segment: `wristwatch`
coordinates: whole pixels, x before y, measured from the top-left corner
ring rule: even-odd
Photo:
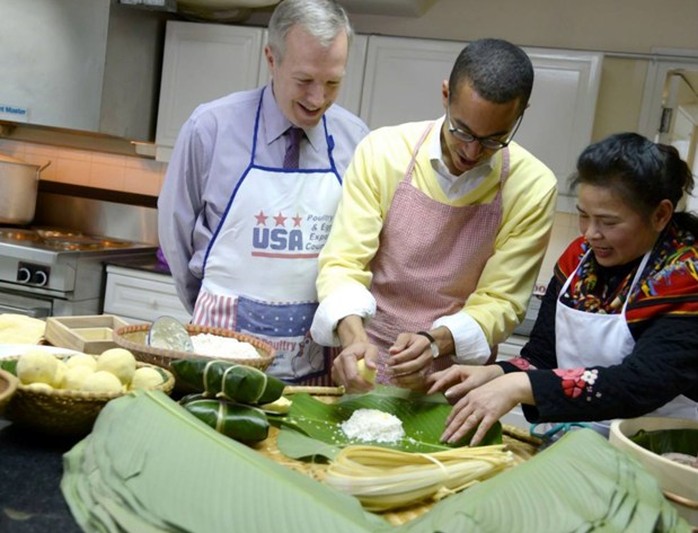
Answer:
[[[432,356],[435,360],[440,354],[439,348],[434,337],[429,333],[425,331],[420,331],[416,333],[425,337],[430,341],[430,347]]]

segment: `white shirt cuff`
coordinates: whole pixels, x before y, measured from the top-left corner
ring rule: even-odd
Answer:
[[[466,313],[461,311],[454,314],[437,319],[433,324],[433,328],[444,326],[448,328],[453,336],[455,348],[455,354],[454,359],[457,364],[482,365],[489,359],[491,352],[488,342],[479,324],[471,317]]]
[[[340,346],[341,344],[336,332],[337,325],[340,320],[350,315],[359,315],[365,322],[375,316],[376,308],[376,300],[363,285],[354,284],[352,285],[345,285],[331,292],[319,305],[313,320],[310,330],[311,336],[316,343],[325,346]]]

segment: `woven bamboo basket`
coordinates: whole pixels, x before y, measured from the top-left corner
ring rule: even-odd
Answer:
[[[245,358],[216,357],[212,356],[195,354],[190,352],[172,350],[149,346],[147,342],[147,336],[152,324],[138,324],[118,328],[113,334],[114,342],[121,347],[127,349],[133,353],[137,360],[169,369],[171,362],[181,359],[203,359],[207,360],[220,359],[238,364],[251,366],[263,371],[271,364],[276,353],[270,344],[252,336],[221,328],[189,324],[185,326],[190,336],[202,333],[208,333],[213,335],[232,338],[251,344],[259,353],[259,359]]]
[[[60,436],[81,436],[89,433],[100,411],[110,400],[123,396],[127,392],[107,393],[98,393],[82,391],[57,389],[51,390],[35,390],[18,382],[16,391],[6,408],[5,417],[18,425],[44,434]],[[158,369],[163,375],[164,382],[154,388],[169,395],[173,389],[175,381],[172,373],[164,369]],[[153,366],[138,361],[136,367]],[[4,361],[19,360],[18,356],[4,359]]]
[[[4,412],[6,407],[12,397],[15,393],[18,385],[18,380],[14,375],[9,372],[4,370],[0,370],[0,417]]]

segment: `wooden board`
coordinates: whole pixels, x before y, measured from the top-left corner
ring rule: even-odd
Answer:
[[[75,350],[86,353],[99,355],[104,351],[118,346],[113,340],[113,333],[116,329],[129,325],[125,321],[113,315],[89,315],[82,316],[49,317],[46,321],[46,329],[44,337],[51,345]]]
[[[308,476],[319,482],[323,481],[328,467],[327,463],[314,463],[289,458],[280,451],[277,445],[277,437],[279,430],[275,427],[271,427],[268,438],[252,447],[263,455],[286,467]],[[539,439],[531,436],[526,432],[513,426],[503,425],[503,442],[514,455],[516,464],[520,464],[531,458],[537,451],[541,443]],[[429,501],[416,503],[407,507],[377,514],[382,517],[389,523],[396,526],[404,524],[422,515],[430,510],[436,502],[430,499]],[[336,388],[320,387],[305,387],[304,392],[314,393],[313,389],[317,389],[317,399],[329,403],[337,401],[337,395],[327,396],[325,390]]]

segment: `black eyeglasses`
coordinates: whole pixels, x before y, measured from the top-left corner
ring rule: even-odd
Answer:
[[[451,121],[449,112],[447,109],[446,118],[449,126],[448,131],[459,140],[466,143],[477,141],[483,148],[493,150],[499,150],[507,146],[512,140],[519,127],[523,116],[523,112],[519,116],[513,129],[505,140],[489,137],[480,137],[462,129],[455,127]]]

